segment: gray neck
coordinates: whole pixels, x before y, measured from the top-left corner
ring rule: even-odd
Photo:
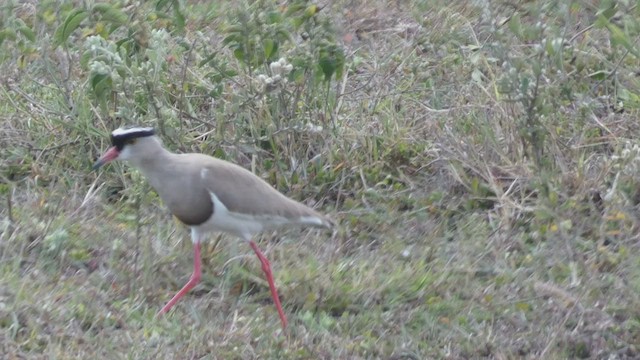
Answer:
[[[146,139],[147,143],[145,143],[144,152],[133,158],[129,159],[130,164],[142,172],[145,177],[151,181],[162,176],[161,172],[165,169],[170,162],[173,155],[176,155],[163,147],[159,139],[153,137]]]

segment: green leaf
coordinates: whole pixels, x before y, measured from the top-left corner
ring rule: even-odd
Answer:
[[[344,66],[345,60],[343,51],[338,47],[332,44],[325,47],[319,54],[320,58],[318,63],[324,75],[324,80],[329,81],[334,74],[337,79],[342,77]]]
[[[239,25],[235,24],[237,25],[231,25],[227,26],[224,30],[225,33],[234,34],[241,34],[243,33],[245,29],[243,26]]]
[[[91,51],[86,51],[81,55],[80,60],[80,66],[86,69],[88,66],[89,61],[93,58],[93,53],[92,55]]]
[[[205,78],[209,79],[210,81],[214,83],[218,83],[222,81],[223,79],[223,74],[219,73],[221,72],[214,71],[216,72],[210,72],[205,75]]]
[[[233,51],[233,53],[235,58],[241,61],[245,61],[245,53],[243,49],[239,48],[238,48]]]
[[[156,9],[157,11],[161,10],[166,6],[168,5],[171,0],[158,0],[156,4]]]
[[[294,26],[295,29],[297,30],[303,25],[305,20],[304,19],[304,18],[299,17],[301,18],[294,18],[292,22]]]
[[[263,43],[265,58],[268,60],[275,56],[277,52],[278,47],[278,43],[270,39],[266,39]]]
[[[285,14],[288,18],[289,17],[295,13],[300,12],[301,12],[306,8],[304,3],[302,2],[296,2],[296,3],[289,5]]]
[[[107,3],[98,3],[93,6],[92,11],[100,14],[103,21],[119,26],[126,24],[128,22],[129,18],[126,13],[114,7]]]
[[[335,60],[328,56],[324,56],[320,58],[318,63],[321,69],[324,76],[324,81],[329,81],[335,72],[336,68],[336,64]]]
[[[627,34],[619,27],[611,23],[608,23],[607,27],[611,34],[611,41],[613,45],[621,45],[630,52],[638,57],[638,51],[634,48],[632,43]]]
[[[214,98],[218,98],[221,96],[224,89],[224,87],[222,84],[218,83],[219,84],[216,84],[209,90],[207,94],[211,97]]]
[[[35,34],[32,29],[25,24],[23,20],[17,18],[16,23],[16,27],[21,34],[26,37],[29,41],[34,42],[35,42]]]
[[[266,23],[269,24],[279,23],[282,22],[282,16],[280,12],[278,11],[269,11],[266,16]]]
[[[186,19],[179,7],[179,2],[175,1],[174,2],[174,22],[179,32],[183,32],[185,27],[186,21]]]
[[[281,42],[293,41],[292,37],[290,33],[284,29],[280,28],[278,28],[275,33],[277,39]]]
[[[307,19],[315,15],[319,10],[318,6],[314,4],[312,4],[305,9],[304,14],[304,18]]]
[[[511,31],[519,38],[522,38],[522,25],[519,14],[517,13],[513,15],[509,21],[508,26]]]
[[[617,10],[617,1],[611,0],[602,0],[599,5],[599,9],[597,13],[596,12],[596,16],[603,16],[607,19],[608,19],[612,18],[615,14]]]
[[[237,76],[239,74],[238,71],[237,71],[233,69],[228,69],[225,71],[223,71],[224,76],[228,78],[231,78]]]
[[[596,80],[602,80],[606,78],[609,74],[610,73],[604,70],[599,70],[597,71],[587,75],[590,78]]]
[[[201,67],[208,64],[214,60],[218,54],[217,52],[213,52],[206,57],[206,58],[199,62],[198,67]]]
[[[520,311],[525,312],[529,312],[531,309],[531,305],[525,302],[518,302],[515,304],[515,308]]]
[[[0,45],[6,40],[8,40],[15,41],[16,37],[16,34],[14,30],[12,29],[7,28],[0,30]]]
[[[54,48],[66,42],[70,35],[79,27],[81,23],[88,15],[87,11],[80,9],[75,9],[69,14],[63,23],[56,30],[54,37]]]
[[[291,81],[292,81],[299,85],[303,84],[305,80],[304,76],[306,71],[302,68],[295,68],[295,66],[293,71],[289,76]]]
[[[32,29],[26,26],[18,28],[18,31],[30,41],[33,42],[35,42],[35,34]]]
[[[618,98],[622,100],[625,108],[632,108],[637,109],[640,105],[640,95],[637,94],[630,91],[626,89],[621,89],[619,92]]]
[[[97,98],[102,98],[107,95],[111,91],[112,87],[112,80],[110,76],[105,74],[93,74],[91,77],[91,86]]]
[[[609,22],[609,21],[605,16],[601,15],[599,16],[598,16],[594,24],[596,28],[605,28]]]
[[[476,177],[474,177],[471,182],[471,186],[472,192],[473,194],[477,194],[479,193],[480,183],[478,178]]]
[[[233,43],[240,43],[241,37],[241,35],[236,33],[232,33],[222,40],[222,44],[226,46],[227,45]]]

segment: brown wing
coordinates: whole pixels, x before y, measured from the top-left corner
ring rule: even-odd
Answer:
[[[202,179],[204,187],[215,194],[228,209],[233,212],[251,215],[262,215],[282,217],[293,221],[305,217],[315,217],[329,223],[323,216],[310,208],[285,196],[276,190],[266,182],[246,169],[231,163],[204,155],[198,154],[197,160],[203,163],[201,169],[206,169]]]

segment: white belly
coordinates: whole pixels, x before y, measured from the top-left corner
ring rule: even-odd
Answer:
[[[193,227],[193,230],[201,234],[207,232],[224,232],[235,235],[247,241],[251,240],[253,235],[261,231],[266,227],[277,226],[290,222],[285,218],[270,216],[256,216],[231,212],[227,208],[214,193],[210,193],[213,204],[213,214],[205,223]]]

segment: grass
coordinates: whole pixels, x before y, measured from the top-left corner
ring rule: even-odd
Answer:
[[[325,4],[260,2],[216,5],[195,1],[115,5],[106,10],[70,1],[9,2],[2,7],[0,121],[0,352],[7,358],[152,358],[209,359],[264,358],[305,359],[372,358],[397,359],[636,358],[640,356],[640,266],[638,234],[638,149],[637,6],[604,2],[480,2],[408,1],[394,5],[374,0]],[[215,235],[203,248],[203,281],[166,316],[156,319],[156,312],[190,276],[192,251],[187,229],[174,220],[140,174],[123,165],[112,165],[95,174],[90,165],[107,147],[110,130],[129,122],[156,126],[169,149],[209,153],[247,167],[289,196],[326,213],[341,224],[335,232],[285,229],[263,233],[259,243],[270,260],[290,327],[283,333],[259,264],[248,247],[226,235],[214,250]],[[270,51],[294,65],[287,82],[267,85],[258,81],[260,74],[274,76],[266,57]],[[88,13],[74,26],[74,6]]]

